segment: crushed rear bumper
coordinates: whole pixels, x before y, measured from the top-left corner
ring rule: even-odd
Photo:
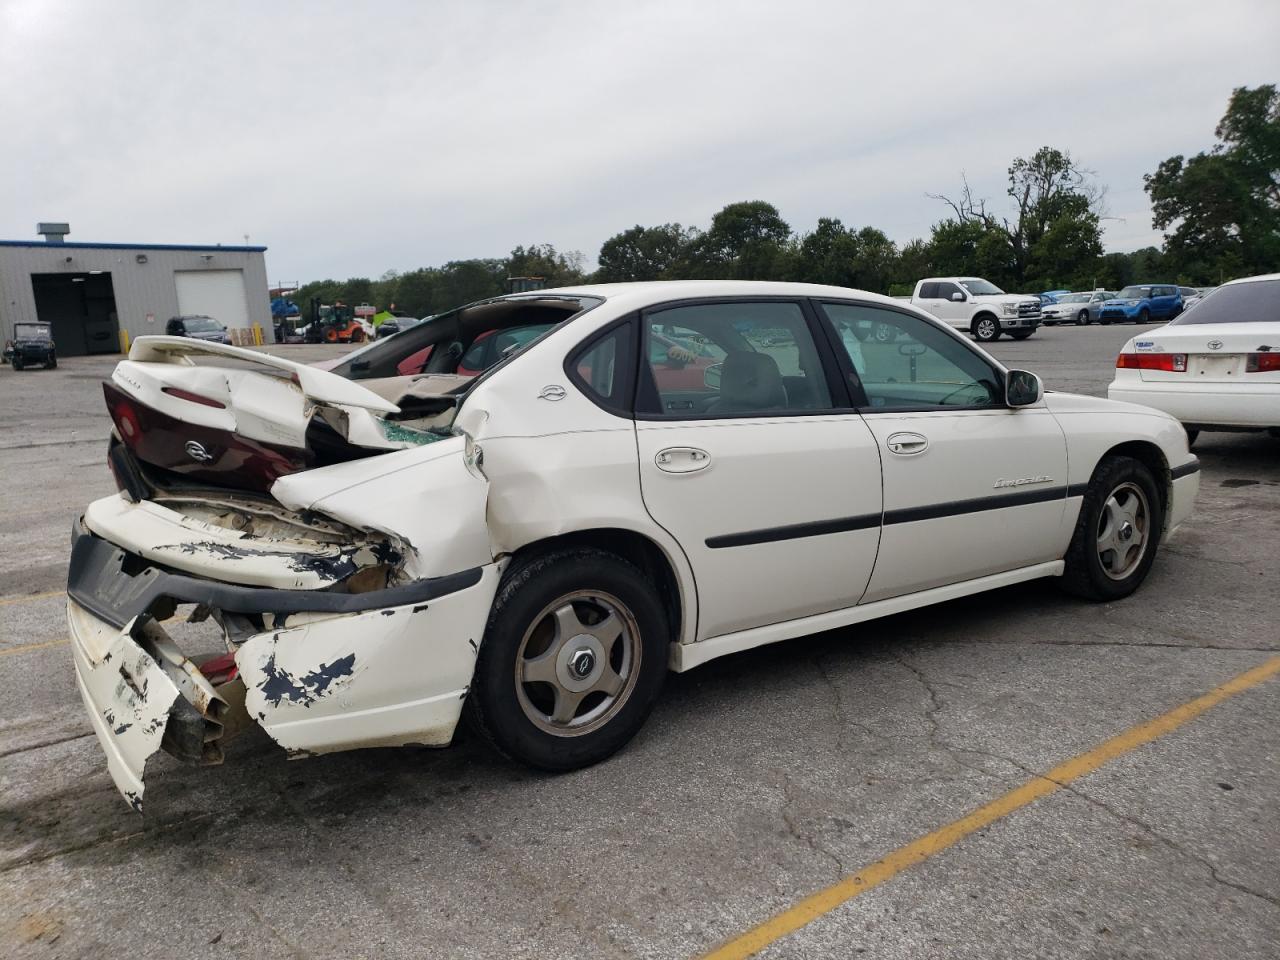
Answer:
[[[498,564],[381,590],[352,594],[320,590],[289,590],[229,584],[172,572],[91,533],[75,524],[66,608],[78,688],[118,789],[135,809],[141,811],[146,761],[161,748],[189,764],[220,764],[225,740],[254,721],[294,756],[369,746],[448,745],[460,715],[500,573]],[[208,675],[182,652],[157,621],[187,602],[207,606],[221,625],[233,662]]]

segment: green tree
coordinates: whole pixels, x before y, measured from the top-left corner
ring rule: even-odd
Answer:
[[[707,279],[781,279],[795,267],[795,254],[791,248],[791,229],[773,205],[763,201],[747,201],[730,204],[714,215],[709,229],[698,238],[691,251],[689,272],[691,276]]]
[[[989,210],[985,199],[975,198],[966,180],[959,198],[933,195],[951,207],[954,216],[938,226],[954,223],[967,229],[957,233],[948,228],[941,239],[951,250],[959,240],[971,244],[971,269],[1012,290],[1036,287],[1053,279],[1046,272],[1049,266],[1072,276],[1094,272],[1102,251],[1100,221],[1105,192],[1094,184],[1091,172],[1079,166],[1069,153],[1045,146],[1028,158],[1016,158],[1008,169],[1007,195],[1013,203],[1012,215],[1005,216]],[[970,225],[977,225],[981,232],[980,239]],[[940,240],[935,226],[934,244]]]
[[[506,263],[507,275],[513,277],[543,277],[551,288],[582,283],[585,278],[583,268],[584,258],[580,252],[559,253],[551,244],[533,244],[528,247],[518,246],[512,250]]]
[[[680,278],[686,274],[689,250],[699,233],[693,229],[687,230],[676,222],[654,227],[635,226],[606,240],[602,245],[598,258],[598,268],[593,278],[600,282],[643,281]]]
[[[1215,133],[1219,142],[1208,152],[1186,159],[1180,155],[1168,158],[1143,180],[1152,202],[1154,227],[1164,230],[1168,256],[1180,279],[1190,282],[1218,282],[1236,275],[1271,272],[1280,260],[1280,94],[1275,85],[1235,89]]]

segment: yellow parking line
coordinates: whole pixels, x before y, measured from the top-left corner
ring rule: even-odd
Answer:
[[[65,590],[59,590],[42,593],[11,597],[0,598],[0,606],[29,602],[65,595]]]
[[[5,649],[0,649],[0,657],[8,656],[61,645],[69,642],[68,638],[53,640],[23,645]]]
[[[1107,763],[1173,731],[1228,698],[1257,685],[1280,672],[1280,657],[1274,657],[1203,695],[1152,720],[1137,725],[1089,751],[1059,764],[1047,773],[1029,781],[971,813],[890,853],[883,859],[802,900],[795,905],[704,955],[704,960],[739,960],[750,957],[863,893],[894,878],[897,874],[942,852],[974,833],[1043,797],[1096,770]]]

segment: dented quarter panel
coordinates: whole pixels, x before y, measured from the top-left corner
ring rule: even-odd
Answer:
[[[145,650],[131,637],[134,622],[118,631],[93,617],[73,602],[68,602],[68,620],[78,689],[97,737],[107,757],[109,773],[120,792],[135,810],[141,811],[144,789],[143,779],[146,762],[160,747],[170,711],[181,695],[177,685]]]
[[[484,521],[489,484],[468,470],[463,461],[463,437],[453,437],[428,446],[313,470],[278,479],[272,487],[272,496],[293,509],[312,510],[360,529],[392,534],[413,549],[404,561],[406,575],[417,578],[436,577],[492,563],[493,557]]]
[[[474,670],[476,657],[503,565],[490,563],[476,585],[432,602],[323,619],[291,618],[280,628],[252,636],[235,653],[246,689],[245,705],[249,714],[287,751],[305,754],[373,746],[391,746],[415,743],[442,747],[451,741]]]

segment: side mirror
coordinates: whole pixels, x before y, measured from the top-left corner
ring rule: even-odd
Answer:
[[[1032,405],[1039,401],[1043,394],[1043,384],[1039,377],[1033,373],[1021,370],[1010,370],[1007,375],[1005,386],[1005,405],[1011,408]]]
[[[965,295],[961,292],[957,291],[952,293],[949,299],[954,302],[963,302],[965,299]]]

